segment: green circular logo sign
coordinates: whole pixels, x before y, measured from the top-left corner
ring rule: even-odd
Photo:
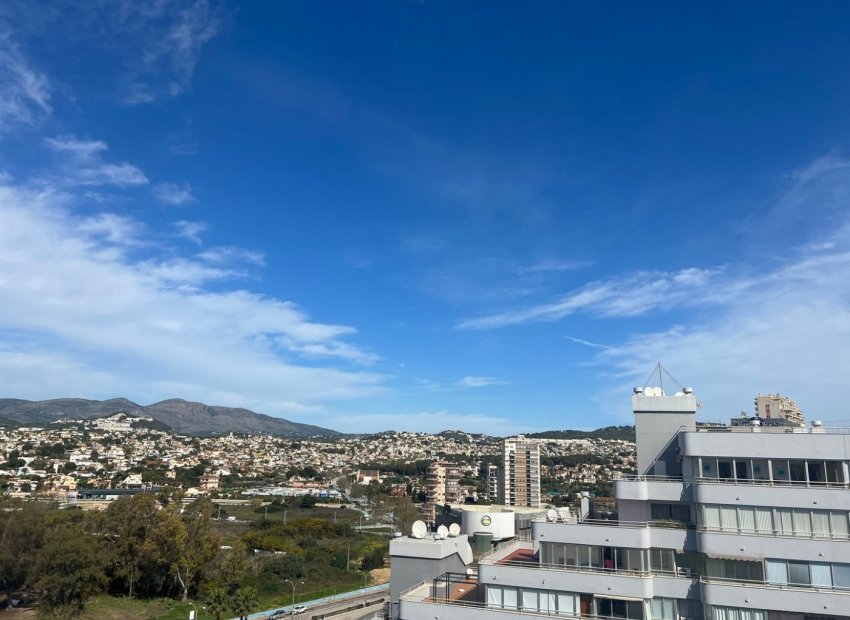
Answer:
[[[491,525],[492,521],[491,517],[488,515],[483,515],[481,519],[481,524],[486,527]]]

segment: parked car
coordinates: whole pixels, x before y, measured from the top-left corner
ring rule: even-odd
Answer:
[[[297,605],[295,605],[292,609],[294,614],[300,614],[306,612],[307,609],[305,605],[301,604]]]
[[[268,616],[267,620],[282,620],[287,616],[287,612],[286,612],[282,610],[279,610],[274,612],[269,616]]]

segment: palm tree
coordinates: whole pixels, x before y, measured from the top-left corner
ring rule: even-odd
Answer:
[[[256,590],[253,587],[247,586],[238,589],[233,595],[232,608],[235,613],[239,615],[240,620],[244,620],[258,605],[258,598]]]
[[[207,611],[217,620],[222,620],[223,615],[228,609],[230,607],[227,594],[223,589],[218,588],[211,591],[206,603]]]

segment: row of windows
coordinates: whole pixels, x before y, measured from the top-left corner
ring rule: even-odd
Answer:
[[[736,531],[761,534],[779,534],[810,537],[837,538],[847,539],[850,534],[850,514],[845,511],[838,511],[722,505],[710,504],[700,504],[699,509],[700,526],[710,529],[728,531]]]
[[[711,607],[711,620],[767,620],[767,614],[761,610],[716,606]]]
[[[700,477],[725,480],[748,480],[793,484],[812,484],[816,485],[843,484],[847,482],[844,473],[844,461],[836,461],[789,459],[731,459],[702,457],[698,459]]]
[[[805,587],[821,587],[850,589],[850,564],[836,564],[780,560],[766,560],[767,579],[768,583],[776,585],[785,585]]]
[[[532,589],[504,587],[488,585],[486,590],[488,607],[554,614],[573,615],[579,615],[579,594]]]
[[[661,572],[671,573],[675,571],[674,553],[673,549],[663,549],[659,548],[645,549],[563,543],[541,542],[540,547],[540,556],[541,564],[548,565],[632,572]]]

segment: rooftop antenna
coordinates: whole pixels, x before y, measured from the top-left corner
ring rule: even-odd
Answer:
[[[686,391],[686,387],[668,372],[662,365],[659,360],[653,370],[644,384],[644,389],[649,386],[653,378],[657,376],[660,388],[663,390],[663,380],[665,376],[674,383],[679,386],[680,390]]]

